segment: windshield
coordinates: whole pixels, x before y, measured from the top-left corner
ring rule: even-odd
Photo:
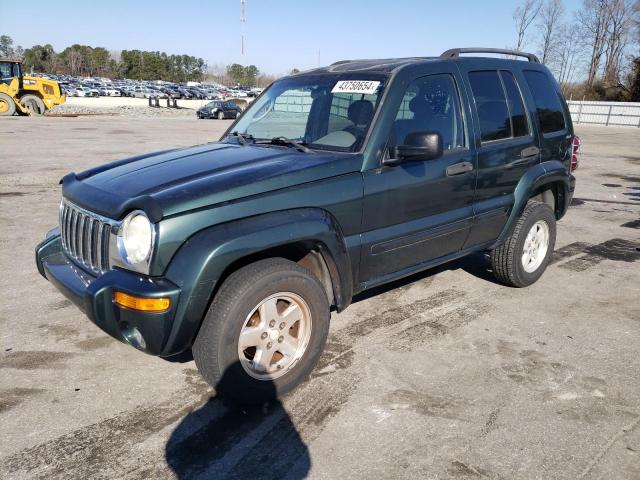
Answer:
[[[380,75],[306,75],[286,78],[276,82],[257,100],[248,109],[230,130],[257,139],[288,138],[312,148],[350,152],[354,152],[360,149],[368,131],[379,103],[387,77]]]
[[[0,61],[0,79],[8,79],[14,77],[21,77],[20,64],[16,62],[6,61]]]

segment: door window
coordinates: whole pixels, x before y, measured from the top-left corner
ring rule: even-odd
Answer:
[[[524,74],[534,98],[541,127],[543,134],[565,130],[566,126],[559,94],[547,75],[541,71],[526,70]]]
[[[529,128],[526,114],[521,94],[514,77],[512,73],[508,71],[501,70],[500,73],[504,86],[507,98],[511,121],[512,129],[512,136],[517,137],[529,135]]]
[[[511,138],[511,125],[509,111],[503,89],[497,71],[476,71],[469,73],[469,80],[471,85],[480,123],[481,139],[484,142]]]
[[[403,144],[408,134],[416,132],[438,132],[442,137],[444,151],[464,146],[464,129],[458,92],[453,77],[447,73],[423,77],[415,80],[410,84],[405,93],[394,123],[390,141],[391,145]]]
[[[472,89],[480,123],[481,141],[484,142],[507,139],[529,135],[530,131],[526,112],[520,91],[512,73],[505,70],[499,71],[477,71],[469,73],[469,79]]]

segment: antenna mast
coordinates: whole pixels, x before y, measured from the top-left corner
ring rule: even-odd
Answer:
[[[240,0],[240,22],[241,44],[241,55],[244,55],[244,34],[245,12],[245,0]]]

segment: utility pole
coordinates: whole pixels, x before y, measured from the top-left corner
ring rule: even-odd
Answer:
[[[316,66],[320,67],[321,66],[321,62],[320,60],[321,58],[320,53],[320,49],[318,49],[317,55],[317,59],[318,65]]]
[[[245,0],[240,0],[240,22],[241,44],[241,54],[243,57],[244,53],[244,35],[245,13]]]

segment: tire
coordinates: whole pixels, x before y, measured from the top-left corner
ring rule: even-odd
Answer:
[[[224,120],[225,119],[224,112],[220,111],[217,114],[217,119],[222,120]]]
[[[534,201],[529,201],[518,221],[512,233],[503,244],[490,252],[491,263],[494,275],[498,281],[506,285],[519,288],[528,286],[536,282],[544,273],[554,249],[556,237],[556,222],[553,210],[545,203]],[[529,249],[529,253],[534,250],[535,254],[528,254],[525,250],[525,244]],[[533,243],[529,241],[531,234]]]
[[[3,93],[0,93],[0,116],[12,116],[16,110],[16,106],[14,101],[12,97]]]
[[[295,263],[281,258],[273,258],[256,262],[240,269],[229,276],[216,295],[207,313],[193,346],[193,355],[199,371],[206,381],[215,388],[217,394],[241,404],[259,404],[276,398],[290,391],[306,379],[314,367],[324,348],[329,329],[330,307],[325,291],[318,280],[309,271]],[[289,316],[280,316],[283,308],[288,308],[282,297],[293,300],[296,305]],[[258,306],[272,304],[277,318],[269,320],[270,314],[263,315]],[[298,343],[295,352],[287,356],[281,354],[279,349]],[[270,373],[254,364],[257,357],[264,358],[265,368],[276,370]],[[258,347],[248,347],[243,351],[241,346],[255,344],[260,346],[263,355],[259,355]],[[254,335],[240,343],[241,332]],[[291,332],[295,325],[297,336],[293,336]],[[301,320],[293,324],[298,314]]]
[[[31,115],[41,115],[45,113],[46,109],[44,102],[37,96],[32,94],[28,94],[20,97],[20,103],[23,107],[27,109]]]

